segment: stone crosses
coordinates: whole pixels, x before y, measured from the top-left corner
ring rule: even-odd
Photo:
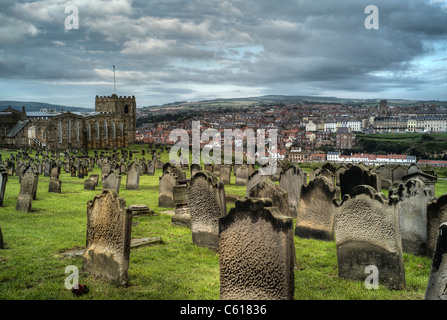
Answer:
[[[447,222],[444,222],[439,226],[437,239],[432,261],[430,272],[425,294],[425,300],[447,300],[447,232]]]
[[[97,275],[104,276],[109,279],[117,281],[120,285],[129,285],[128,274],[131,237],[132,211],[126,205],[124,199],[119,197],[117,192],[113,190],[107,189],[100,194],[95,196],[94,200],[87,203],[87,227],[86,248],[82,258],[82,263],[83,267],[86,271]]]
[[[439,226],[443,223],[447,221],[447,193],[440,197],[431,201],[427,206],[427,256],[432,257],[435,250],[436,243],[439,231]]]
[[[219,219],[219,254],[220,276],[220,299],[225,300],[292,300],[294,293],[294,277],[295,249],[293,235],[293,219],[280,215],[269,199],[249,198],[241,201],[237,200],[235,208],[231,209],[228,215]]]
[[[334,240],[334,206],[333,201],[336,196],[336,189],[332,181],[323,176],[317,176],[306,185],[301,186],[301,197],[299,201],[295,231],[295,235],[301,238],[309,238],[332,241]]]
[[[405,277],[401,239],[399,232],[399,224],[394,197],[387,199],[384,194],[367,185],[361,185],[352,189],[350,193],[344,195],[341,201],[335,200],[336,204],[334,224],[338,265],[338,275],[343,278],[365,281],[367,276],[365,269],[370,266],[377,268],[379,283],[393,289],[405,289]]]
[[[396,206],[398,211],[400,232],[402,240],[402,245],[403,251],[417,255],[425,255],[427,248],[427,204],[431,199],[430,190],[426,187],[422,181],[415,179],[400,184],[396,187],[389,189],[388,197],[396,196],[398,201]]]
[[[191,227],[193,244],[214,249],[219,249],[219,230],[218,219],[226,215],[225,193],[223,184],[215,175],[208,171],[204,170],[196,173],[190,183],[187,194],[191,220]]]

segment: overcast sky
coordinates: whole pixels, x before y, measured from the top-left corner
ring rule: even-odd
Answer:
[[[0,100],[33,101],[83,107],[94,107],[94,96],[99,95],[111,95],[114,91],[113,65],[116,65],[116,94],[126,96],[135,95],[138,107],[178,101],[193,101],[223,97],[245,97],[271,94],[294,95],[314,95],[359,98],[387,98],[447,100],[447,0],[276,0],[162,0],[158,1],[134,0],[46,0],[30,1],[0,0]],[[366,29],[365,22],[372,12],[364,13],[367,5],[375,5],[378,10],[378,29]],[[65,11],[69,5],[75,5],[79,12],[78,29],[66,29],[66,22],[73,26],[75,11]]]

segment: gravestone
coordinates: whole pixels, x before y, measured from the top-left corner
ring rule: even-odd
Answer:
[[[336,189],[332,181],[328,178],[324,176],[317,176],[306,185],[301,186],[301,197],[298,204],[297,218],[296,222],[295,233],[298,237],[332,241],[334,240],[334,206],[333,201],[336,197]]]
[[[289,209],[292,215],[296,217],[298,210],[298,204],[300,200],[301,188],[306,182],[306,173],[297,165],[293,164],[288,167],[283,169],[280,174],[279,186],[283,189],[288,193]]]
[[[0,165],[0,206],[3,206],[3,202],[5,193],[6,186],[8,179],[8,173],[6,169],[3,165]]]
[[[0,249],[4,249],[4,242],[2,232],[0,227]]]
[[[173,225],[181,225],[189,227],[191,226],[191,220],[190,211],[188,203],[187,190],[189,186],[186,182],[186,184],[180,184],[173,187],[173,198],[175,205],[175,213],[170,220]]]
[[[106,162],[101,164],[101,181],[104,181],[105,177],[112,171],[112,167],[110,163]],[[81,167],[80,166],[79,171],[81,171]],[[83,167],[82,170],[83,172]]]
[[[432,260],[432,262],[425,294],[425,300],[447,300],[447,232],[447,222],[444,222],[439,226],[437,239]]]
[[[416,179],[421,180],[424,184],[430,191],[432,199],[433,198],[435,198],[436,193],[435,186],[437,181],[437,177],[434,173],[432,174],[428,174],[425,172],[414,172],[406,175],[401,178],[404,183],[409,180]]]
[[[427,205],[427,253],[428,257],[432,257],[434,253],[437,239],[439,231],[439,226],[443,223],[447,221],[447,193],[440,197],[431,201]]]
[[[295,249],[293,235],[293,218],[282,216],[269,199],[248,198],[237,202],[235,208],[231,209],[228,215],[219,219],[219,255],[220,277],[220,300],[293,300],[294,290],[294,275]]]
[[[232,166],[229,164],[222,164],[220,167],[220,177],[219,175],[220,181],[222,181],[224,185],[230,185],[231,181],[231,176]]]
[[[120,187],[121,183],[121,175],[118,174],[115,170],[111,170],[108,174],[103,177],[103,190],[108,189],[110,189],[115,191],[119,194]]]
[[[219,164],[215,163],[213,166],[213,170],[212,172],[216,177],[220,177],[221,168],[221,164]]]
[[[219,245],[219,230],[218,219],[226,215],[225,193],[223,184],[215,175],[208,171],[204,170],[197,173],[192,178],[187,193],[189,207],[191,219],[191,227],[193,244],[204,247],[208,247],[214,249],[218,249]]]
[[[195,174],[196,173],[202,170],[202,169],[201,165],[194,163],[190,165],[191,179]]]
[[[392,188],[392,173],[390,169],[384,165],[379,166],[376,170],[379,174],[379,176],[381,180],[381,188],[384,189],[388,190],[391,186]]]
[[[95,190],[96,184],[94,180],[89,177],[89,179],[85,180],[84,185],[84,190]]]
[[[121,285],[128,285],[129,281],[128,276],[129,260],[131,239],[132,211],[127,207],[124,199],[119,197],[118,193],[114,190],[106,189],[100,194],[95,196],[94,200],[87,203],[87,231],[86,248],[82,258],[82,263],[84,270],[93,274],[106,277],[108,279],[116,281]]]
[[[155,166],[153,162],[151,160],[149,163],[148,161],[147,175],[152,176],[155,174]]]
[[[177,179],[177,178],[172,172],[168,171],[167,171],[163,173],[163,174],[159,179],[159,188],[158,205],[159,207],[168,208],[174,208],[175,204],[173,198],[173,188],[178,184]]]
[[[32,203],[35,193],[35,189],[36,185],[35,180],[38,179],[38,175],[32,171],[28,171],[22,178],[20,186],[20,191],[18,197],[16,206],[16,210],[28,213],[31,212],[32,207]]]
[[[140,175],[137,163],[136,162],[132,162],[128,169],[126,180],[126,189],[129,190],[138,190],[139,188],[139,179]]]
[[[89,176],[89,179],[94,181],[95,185],[95,187],[98,186],[99,180],[99,175],[97,174],[93,174]]]
[[[368,185],[372,187],[377,191],[381,192],[380,179],[378,175],[369,171],[368,169],[361,165],[354,165],[349,168],[343,172],[340,172],[339,177],[340,181],[340,185],[341,197],[345,194],[349,194],[353,188],[359,185]]]
[[[49,187],[48,192],[55,193],[61,193],[61,180],[59,180],[59,172],[60,168],[55,162],[52,166],[51,170],[50,175]]]
[[[271,175],[262,175],[259,170],[256,170],[250,175],[246,184],[246,192],[245,197],[249,197],[250,190],[257,185],[266,179],[272,180],[271,179]]]
[[[262,181],[252,188],[249,191],[248,197],[259,198],[268,198],[272,200],[273,206],[276,206],[281,213],[281,214],[285,216],[292,217],[293,212],[290,212],[289,207],[288,193],[284,189],[279,186],[273,181],[270,179],[263,179]]]
[[[427,203],[431,201],[430,190],[426,188],[423,182],[415,179],[400,184],[396,187],[389,189],[388,197],[396,196],[398,201],[396,205],[399,218],[399,225],[402,242],[403,251],[417,255],[425,255],[427,248]]]
[[[249,167],[245,164],[240,164],[237,169],[235,181],[235,185],[239,186],[243,186],[247,184],[249,176]]]
[[[403,182],[402,177],[408,174],[408,170],[407,168],[400,165],[397,165],[392,171],[392,183],[393,185],[397,185]]]
[[[396,207],[396,198],[387,199],[384,194],[376,191],[373,187],[366,185],[361,185],[352,189],[350,193],[344,195],[341,201],[336,200],[334,227],[335,234],[339,277],[344,278],[363,281],[367,278],[366,267],[373,266],[377,267],[379,284],[394,289],[405,289],[405,275],[401,242],[401,237],[399,233],[399,224]]]

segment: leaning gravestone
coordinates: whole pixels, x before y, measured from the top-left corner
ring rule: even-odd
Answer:
[[[119,194],[120,187],[121,183],[121,175],[118,174],[115,170],[111,170],[108,174],[103,177],[103,190],[108,189],[110,189],[115,191]]]
[[[397,187],[389,189],[388,197],[396,196],[398,200],[397,205],[397,209],[399,218],[400,232],[402,240],[402,245],[403,251],[417,255],[425,255],[427,248],[427,203],[431,201],[431,194],[429,189],[425,187],[424,182],[414,179],[416,180],[410,180],[405,183],[401,183]]]
[[[431,201],[427,206],[427,256],[432,257],[435,250],[436,243],[439,231],[439,226],[443,223],[447,221],[447,193],[440,197]]]
[[[119,197],[117,192],[113,190],[107,189],[95,197],[93,201],[89,201],[87,205],[87,231],[86,248],[82,258],[83,267],[86,271],[97,275],[104,276],[109,279],[117,281],[120,285],[128,285],[128,273],[131,238],[132,212],[126,205],[124,199]]]
[[[164,172],[162,176],[159,179],[159,186],[158,205],[159,207],[168,208],[174,208],[175,204],[173,198],[173,188],[178,184],[176,176],[168,170],[168,171]]]
[[[223,183],[212,173],[205,170],[195,174],[191,181],[187,194],[191,220],[191,227],[193,244],[204,247],[208,247],[214,249],[218,249],[219,245],[219,232],[218,219],[226,215],[226,209],[224,189]]]
[[[345,194],[340,202],[336,200],[334,227],[336,242],[338,266],[338,273],[340,277],[349,279],[365,281],[367,277],[366,268],[373,265],[377,268],[379,284],[394,289],[405,289],[405,274],[403,262],[403,256],[399,231],[399,223],[396,208],[396,198],[387,199],[384,194],[378,192],[370,186],[360,185],[351,190],[350,194]]]
[[[249,197],[249,193],[251,189],[266,179],[270,179],[271,181],[271,175],[263,175],[258,169],[251,174],[249,176],[248,180],[246,184],[246,192],[245,197]]]
[[[306,185],[303,185],[301,189],[301,197],[299,201],[295,231],[295,235],[301,238],[308,238],[333,241],[334,239],[334,206],[333,201],[336,196],[336,190],[333,182],[326,177],[322,176],[317,176]]]
[[[434,252],[428,281],[425,294],[425,300],[447,300],[447,232],[447,224],[446,222],[439,225],[437,240]]]
[[[0,206],[3,206],[4,195],[5,195],[6,184],[8,180],[8,173],[6,169],[2,164],[0,167]]]
[[[138,190],[139,188],[139,177],[140,175],[137,164],[136,162],[132,162],[128,169],[126,181],[126,189],[129,190]]]
[[[295,217],[297,216],[292,216],[293,212],[291,213],[289,209],[289,205],[288,194],[284,189],[279,186],[273,181],[270,179],[263,179],[262,181],[252,188],[249,191],[248,197],[261,198],[268,198],[272,200],[273,206],[276,206],[283,215],[290,217]]]
[[[35,173],[29,170],[23,177],[20,186],[20,191],[18,197],[16,206],[16,210],[28,213],[31,212],[32,206],[32,202],[34,197],[36,184],[35,181],[39,176]]]
[[[295,249],[293,235],[293,218],[282,216],[276,207],[272,207],[271,199],[263,199],[249,198],[235,203],[236,207],[231,209],[228,215],[219,219],[219,254],[220,276],[220,299],[225,300],[292,300],[294,293],[294,275]]]
[[[289,207],[292,215],[296,216],[298,211],[298,206],[300,199],[301,192],[301,188],[306,182],[306,175],[304,171],[297,165],[292,165],[282,170],[280,174],[279,182],[279,186],[283,189],[288,193]]]

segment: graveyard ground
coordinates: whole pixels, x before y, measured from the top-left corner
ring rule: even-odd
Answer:
[[[158,208],[158,180],[162,170],[157,169],[154,176],[140,176],[140,190],[125,190],[126,176],[122,177],[120,195],[128,204],[146,204],[156,213],[152,216],[133,217],[132,238],[161,237],[161,242],[131,249],[129,271],[130,286],[122,287],[117,284],[82,272],[82,263],[80,257],[64,257],[64,252],[85,247],[87,222],[86,217],[87,202],[102,190],[102,183],[93,191],[84,190],[84,179],[71,177],[69,173],[61,172],[62,194],[48,193],[49,177],[39,176],[37,199],[32,202],[32,213],[23,213],[15,210],[19,187],[18,176],[8,177],[3,205],[0,209],[0,224],[6,248],[0,251],[0,300],[67,300],[76,299],[99,300],[219,300],[219,257],[217,252],[193,245],[190,228],[171,225],[171,216],[164,212],[170,208]],[[295,300],[358,300],[367,299],[394,300],[423,299],[432,259],[404,253],[406,289],[398,291],[379,286],[377,290],[365,288],[364,283],[339,278],[337,274],[337,262],[335,242],[301,239],[294,236],[298,265],[295,271]],[[65,288],[65,267],[73,265],[79,268],[79,282],[89,287],[89,293],[78,298]],[[243,198],[246,188],[233,185],[225,186],[226,194],[236,194]],[[447,180],[439,180],[436,186],[438,196],[447,192]],[[2,159],[9,157],[10,152],[2,151]],[[165,152],[160,160],[167,161],[169,156]],[[101,174],[96,166],[91,174]],[[227,203],[228,211],[235,203]],[[140,150],[136,145],[133,149]]]

